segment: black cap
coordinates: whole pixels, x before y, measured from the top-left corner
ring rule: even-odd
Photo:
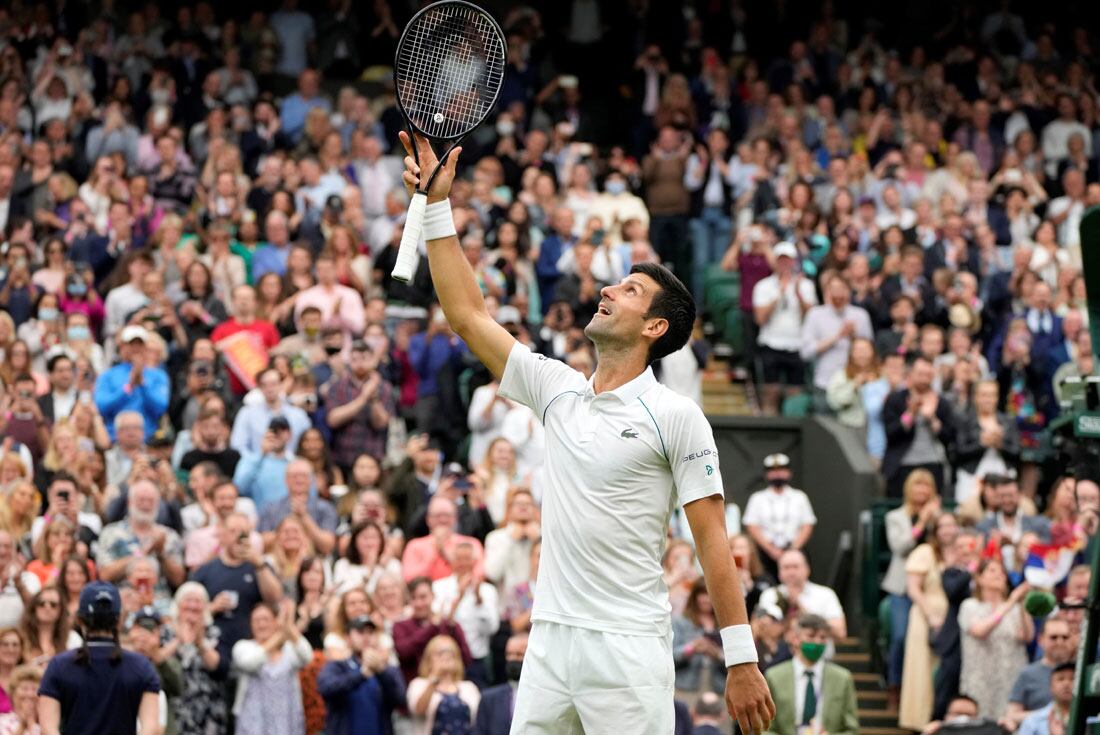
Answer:
[[[278,415],[273,417],[269,423],[268,430],[273,431],[290,431],[291,429],[289,422],[284,416]]]
[[[137,627],[141,627],[147,630],[154,630],[158,628],[162,622],[161,617],[154,607],[147,605],[139,609],[134,615],[130,623],[130,628]]]
[[[1053,674],[1065,671],[1075,672],[1076,665],[1076,661],[1069,661],[1058,664],[1054,666],[1051,672]]]
[[[352,630],[361,630],[368,629],[375,630],[377,627],[374,621],[367,615],[362,615],[353,619],[348,622],[348,628]]]

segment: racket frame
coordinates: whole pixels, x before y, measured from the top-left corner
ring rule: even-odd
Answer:
[[[394,59],[394,89],[396,104],[403,118],[412,143],[414,162],[420,167],[419,152],[415,137],[419,135],[425,138],[430,145],[434,142],[443,143],[450,142],[444,153],[438,157],[438,164],[425,181],[422,177],[409,203],[409,213],[406,218],[406,227],[392,276],[405,284],[411,280],[416,261],[415,252],[411,252],[405,240],[410,240],[414,249],[421,234],[427,194],[437,174],[443,167],[450,154],[461,144],[463,140],[487,119],[496,105],[503,83],[504,68],[507,64],[507,40],[500,25],[488,11],[467,0],[441,0],[419,10],[405,25],[396,47]],[[480,121],[461,133],[451,136],[433,136],[420,129],[413,121],[402,102],[397,75],[399,58],[408,33],[422,15],[436,9],[442,5],[456,5],[468,7],[486,18],[498,35],[503,55],[501,81],[487,107],[488,111]]]

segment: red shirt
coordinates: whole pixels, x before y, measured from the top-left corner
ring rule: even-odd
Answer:
[[[269,350],[277,345],[280,340],[278,332],[272,323],[264,320],[255,320],[246,325],[238,323],[235,318],[231,318],[217,326],[211,334],[211,340],[216,344],[221,340],[243,331],[247,331],[256,334],[261,340],[265,348]],[[232,371],[228,371],[232,391],[238,395],[243,395],[248,391]]]

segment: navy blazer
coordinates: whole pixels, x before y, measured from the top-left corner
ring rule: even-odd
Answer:
[[[474,735],[509,735],[512,720],[514,692],[511,685],[506,683],[483,690],[478,708],[473,731]]]

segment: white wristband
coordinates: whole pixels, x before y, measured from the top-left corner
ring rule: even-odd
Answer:
[[[725,657],[725,663],[727,667],[748,663],[758,663],[758,654],[753,638],[751,627],[747,624],[724,627],[720,631]]]
[[[426,204],[422,231],[425,242],[455,236],[456,232],[449,200]]]

